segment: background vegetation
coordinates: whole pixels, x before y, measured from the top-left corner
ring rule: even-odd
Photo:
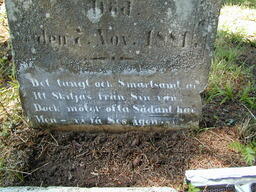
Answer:
[[[221,13],[217,38],[215,46],[215,55],[212,62],[212,68],[209,77],[209,84],[203,95],[205,105],[214,105],[218,110],[218,106],[223,109],[230,107],[235,109],[226,113],[235,113],[240,117],[239,120],[230,118],[225,122],[225,126],[236,126],[240,137],[240,142],[235,142],[230,141],[230,148],[241,153],[245,161],[250,165],[255,164],[256,150],[256,92],[255,80],[256,74],[256,0],[225,0]],[[2,177],[9,177],[11,179],[17,178],[22,179],[22,164],[18,158],[16,162],[8,161],[12,155],[13,149],[17,147],[11,138],[17,137],[17,133],[24,132],[28,129],[28,125],[22,113],[18,92],[19,85],[16,79],[15,70],[15,66],[12,61],[11,47],[8,32],[8,27],[6,19],[6,14],[2,6],[0,13],[0,101],[0,186]],[[210,114],[217,122],[220,116],[214,114]],[[203,125],[200,129],[204,131],[210,128]],[[239,109],[243,109],[243,114]],[[218,125],[212,125],[214,128]]]

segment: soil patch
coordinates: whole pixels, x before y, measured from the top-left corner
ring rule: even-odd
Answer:
[[[256,81],[256,44],[255,42],[255,46],[251,45],[250,46],[248,45],[244,51],[243,54],[240,55],[238,59],[237,63],[241,65],[244,65],[250,69],[251,69],[252,74]]]
[[[3,186],[68,186],[91,187],[121,187],[135,186],[139,187],[150,186],[168,186],[178,188],[182,187],[185,171],[189,169],[227,167],[246,166],[239,154],[231,150],[228,146],[230,142],[239,140],[236,124],[240,123],[248,114],[247,109],[241,105],[231,102],[219,106],[219,101],[216,100],[204,105],[201,127],[221,127],[212,129],[199,133],[194,133],[191,131],[176,131],[156,133],[150,133],[132,132],[116,134],[104,133],[56,132],[50,132],[45,130],[31,129],[25,124],[10,125],[10,136],[0,136],[2,153],[0,158],[6,157],[6,171],[3,171]],[[11,54],[8,48],[7,39],[7,24],[2,22],[0,33],[5,35],[0,38],[0,57],[6,61],[3,62],[6,69],[11,67]],[[239,57],[238,63],[244,64],[252,69],[253,74],[256,75],[255,58],[255,47],[250,47],[244,54]],[[6,86],[8,81],[8,69],[2,78],[1,86]],[[3,1],[0,0],[0,6]]]
[[[200,128],[211,127],[234,126],[244,121],[245,118],[248,117],[248,112],[246,108],[242,105],[238,105],[238,104],[232,101],[227,102],[223,104],[219,104],[222,102],[216,99],[208,103],[205,103],[203,107],[202,118],[202,119],[200,123]]]
[[[240,166],[245,165],[238,154],[229,149],[228,144],[232,141],[238,140],[237,128],[228,128],[214,129],[210,131],[195,134],[187,131],[176,131],[161,133],[146,133],[134,132],[115,134],[103,133],[99,134],[71,132],[52,132],[38,131],[33,140],[20,144],[19,148],[27,152],[27,159],[24,159],[25,164],[23,170],[28,173],[21,182],[13,184],[18,185],[41,186],[77,186],[84,187],[141,186],[161,186],[180,187],[183,182],[185,170],[199,168],[227,167]]]

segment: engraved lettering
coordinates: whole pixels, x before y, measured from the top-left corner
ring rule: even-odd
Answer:
[[[104,4],[105,3],[101,2],[99,4],[100,9],[103,14],[104,11]]]
[[[186,42],[187,32],[186,32],[183,34],[182,47],[185,47],[186,46]]]
[[[33,104],[36,112],[50,112],[48,111],[53,112],[59,112],[60,111],[55,105],[49,106],[38,104],[39,103],[35,103]]]
[[[195,89],[196,87],[196,85],[194,84],[187,84],[186,87],[188,89]]]
[[[152,30],[148,32],[147,35],[147,46],[151,46],[152,39],[152,35],[153,31]]]
[[[135,112],[144,113],[154,113],[152,114],[157,113],[157,114],[161,113],[172,113],[172,106],[166,107],[161,107],[150,105],[149,107],[145,105],[133,105],[132,107]]]
[[[91,124],[101,125],[102,124],[102,120],[98,117],[94,117],[96,118],[91,118],[90,120]]]
[[[124,107],[120,105],[115,104],[111,105],[111,106],[106,108],[106,112],[118,112],[129,113],[130,111],[128,107]]]
[[[167,37],[164,33],[163,35],[163,32],[160,32],[160,31],[156,33],[156,45],[160,47],[165,46]]]
[[[127,45],[127,41],[125,36],[122,36],[123,44],[126,45]]]
[[[183,107],[177,106],[177,110],[176,110],[178,114],[194,113],[195,113],[195,110],[189,107]]]
[[[140,126],[153,125],[157,125],[160,123],[158,122],[160,121],[156,120],[151,119],[153,120],[141,119],[134,119],[133,121],[133,125],[136,126]]]
[[[117,2],[115,1],[111,2],[109,4],[109,12],[110,12],[112,16],[116,16],[118,11],[117,4]]]
[[[156,82],[152,80],[148,82],[126,82],[122,80],[118,80],[118,83],[120,87],[133,88],[152,88],[169,89],[179,89],[180,87],[180,82],[178,81],[174,83],[162,83]]]
[[[100,107],[96,106],[89,106],[87,103],[82,106],[68,106],[67,109],[68,112],[95,112],[93,113],[98,112],[100,111]]]
[[[52,124],[57,123],[57,120],[54,118],[46,118],[42,115],[38,116],[38,115],[33,116],[35,117],[38,123],[41,123],[46,124],[44,123]]]
[[[76,37],[75,39],[74,37],[74,44],[80,46],[81,46],[80,37]]]
[[[75,88],[79,88],[84,89],[88,87],[90,87],[89,80],[87,79],[84,81],[66,81],[58,79],[57,80],[57,85],[60,87],[64,87]]]
[[[119,40],[118,36],[112,36],[111,39],[111,44],[114,45],[118,45],[119,44]]]
[[[173,96],[157,96],[158,101],[177,101],[177,97]]]
[[[108,117],[107,120],[109,124],[116,124],[127,125],[128,122],[127,119],[120,119],[122,120],[118,119],[114,119],[110,117]]]
[[[99,93],[98,97],[100,99],[98,100],[105,101],[123,101],[127,100],[125,98],[125,96],[116,94],[105,94]]]
[[[35,100],[42,100],[46,99],[46,93],[44,92],[33,92],[33,96]]]
[[[38,80],[33,78],[29,78],[30,82],[31,82],[33,87],[37,87],[41,86],[42,87],[47,87],[45,86],[50,87],[49,80],[47,79],[43,81],[38,81]]]
[[[43,29],[42,32],[42,34],[35,37],[37,41],[37,43],[47,45],[52,45],[54,47],[73,46],[81,46],[80,37],[69,36],[65,35],[60,35],[50,34],[50,33]]]
[[[143,96],[137,95],[133,93],[130,94],[131,98],[135,99],[133,100],[146,101],[150,101],[150,99],[151,101],[150,96]]]
[[[95,82],[95,87],[100,88],[105,88],[112,87],[112,84],[108,81],[102,81],[98,82]]]
[[[105,43],[104,37],[103,34],[102,29],[99,29],[97,30],[100,38],[101,44],[104,45]]]
[[[119,16],[129,16],[131,15],[132,5],[132,1],[126,1],[110,0],[92,0],[91,4],[91,8],[93,9],[94,14],[96,13],[96,9],[100,10],[100,13],[103,15],[110,15],[114,17]]]
[[[77,103],[81,101],[87,101],[92,99],[93,98],[89,95],[81,94],[76,94],[72,92],[65,94],[58,92],[52,92],[51,95],[52,95],[54,99],[59,100],[67,100],[72,101],[76,103]]]

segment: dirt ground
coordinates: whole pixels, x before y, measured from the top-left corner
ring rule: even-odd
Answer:
[[[168,186],[181,189],[183,184],[185,171],[189,169],[230,167],[245,166],[246,165],[239,154],[230,149],[229,144],[234,141],[238,141],[240,136],[239,131],[239,126],[250,115],[245,107],[233,102],[228,102],[220,106],[218,101],[213,101],[210,103],[204,104],[202,120],[200,124],[201,128],[210,127],[207,131],[200,129],[196,131],[176,131],[156,133],[150,133],[132,132],[116,134],[106,133],[57,132],[52,132],[42,129],[33,129],[23,125],[18,125],[11,128],[11,136],[7,139],[0,137],[1,142],[6,146],[9,146],[7,165],[8,171],[13,173],[12,177],[4,177],[3,184],[5,186],[17,185],[22,186],[54,186],[105,187],[118,186],[122,187],[135,186],[141,187],[146,186]],[[255,66],[255,58],[256,48],[248,48],[245,54],[239,58],[241,63],[248,64],[248,67]],[[0,52],[7,50],[7,44],[2,44]],[[11,53],[7,54],[8,60],[11,60]],[[0,32],[5,33],[7,29],[3,28]],[[256,75],[256,67],[253,68],[254,75]]]
[[[10,180],[6,181],[4,185],[55,186],[105,187],[118,186],[167,186],[179,188],[183,185],[185,171],[189,169],[221,167],[228,167],[241,166],[245,165],[241,160],[240,155],[231,150],[227,145],[232,141],[238,141],[237,127],[224,127],[223,128],[208,130],[207,132],[197,133],[189,131],[177,131],[157,133],[149,133],[133,132],[117,134],[103,133],[55,132],[40,131],[31,129],[26,130],[26,134],[21,132],[16,138],[20,138],[19,145],[15,146],[17,150],[13,150],[13,158],[18,157],[22,159],[24,176],[19,182],[10,183]],[[16,141],[10,141],[13,143],[19,143]],[[23,155],[19,154],[22,150]]]
[[[5,141],[7,145],[12,146],[9,162],[19,162],[19,166],[23,176],[19,179],[8,179],[3,182],[5,186],[15,185],[24,186],[68,186],[91,187],[121,187],[136,186],[140,187],[147,186],[169,186],[181,189],[184,182],[185,171],[189,169],[214,168],[228,167],[247,166],[239,154],[230,149],[229,143],[240,140],[239,127],[244,120],[249,116],[248,111],[245,107],[233,102],[228,102],[222,105],[218,105],[219,101],[213,101],[204,105],[201,124],[201,129],[194,131],[176,131],[156,133],[131,132],[118,134],[104,133],[60,132],[51,132],[44,130],[27,128],[21,129],[13,129],[11,140]],[[207,130],[203,129],[205,127],[211,127]]]

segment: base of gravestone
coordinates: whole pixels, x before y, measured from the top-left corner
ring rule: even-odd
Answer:
[[[195,129],[199,128],[199,123],[197,122],[190,122],[192,123],[188,123],[185,125],[179,125],[178,127],[172,126],[141,126],[139,127],[135,126],[131,126],[125,125],[127,126],[121,125],[101,125],[97,126],[93,125],[65,125],[51,126],[47,126],[48,128],[52,130],[65,131],[77,131],[96,132],[122,132],[134,131],[149,132],[157,132],[162,131],[160,132],[169,131],[173,131],[187,129]]]

